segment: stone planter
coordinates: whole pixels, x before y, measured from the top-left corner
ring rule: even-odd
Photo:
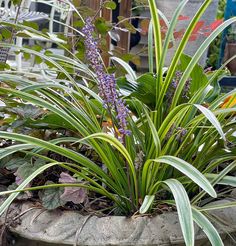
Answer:
[[[226,44],[224,56],[224,62],[225,62],[235,55],[236,55],[236,42],[230,42],[226,43]],[[230,71],[231,75],[236,75],[236,58],[230,62],[227,66],[227,67]]]
[[[153,217],[142,217],[128,218],[120,216],[101,217],[91,216],[83,216],[74,211],[63,211],[59,209],[51,211],[46,211],[36,207],[33,203],[28,202],[21,205],[12,204],[8,218],[15,217],[16,214],[23,214],[19,219],[18,223],[14,222],[10,229],[14,236],[15,246],[54,246],[74,245],[77,240],[77,245],[84,246],[106,246],[110,245],[117,246],[123,245],[124,246],[166,246],[173,245],[184,246],[184,244],[176,212],[166,213]],[[218,231],[220,232],[226,246],[232,246],[236,244],[234,243],[226,232],[232,233],[236,232],[236,207],[223,210],[215,210],[212,214],[216,215],[228,225],[223,228],[217,227]],[[195,230],[196,246],[206,246],[211,245],[202,230],[196,226]],[[225,203],[229,200],[225,200],[220,203]]]

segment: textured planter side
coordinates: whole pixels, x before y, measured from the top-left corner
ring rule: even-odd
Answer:
[[[123,245],[124,246],[160,246],[167,246],[172,245],[185,246],[179,224],[177,213],[165,213],[151,218],[147,217],[126,218],[121,216],[100,217],[92,216],[82,216],[77,212],[56,210],[52,211],[47,211],[37,208],[28,210],[35,205],[31,203],[27,203],[22,206],[12,206],[11,211],[9,215],[14,217],[16,213],[19,214],[25,211],[29,211],[20,217],[20,222],[10,229],[17,237],[15,238],[16,246],[23,246],[27,245],[34,246],[54,246],[73,245],[77,240],[77,245],[84,246],[106,246],[110,245],[117,246]],[[215,210],[213,213],[229,225],[221,229],[217,227],[221,234],[226,246],[232,246],[236,243],[232,241],[225,231],[232,233],[236,232],[236,208],[230,208],[223,210]],[[196,246],[211,246],[207,238],[200,228],[196,226],[195,230]],[[224,203],[228,201],[225,199]]]

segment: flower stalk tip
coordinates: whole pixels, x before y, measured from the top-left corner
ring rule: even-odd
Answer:
[[[108,74],[105,70],[101,59],[100,54],[98,47],[98,43],[93,36],[94,29],[94,25],[92,23],[92,18],[90,17],[85,20],[85,25],[82,30],[82,32],[85,36],[85,41],[86,55],[87,59],[90,63],[93,70],[94,70],[97,77],[98,81],[99,94],[103,100],[103,106],[107,109],[110,114],[112,110],[115,111],[117,116],[119,133],[124,137],[126,135],[130,135],[131,131],[127,129],[128,124],[127,119],[129,115],[129,111],[125,104],[124,100],[121,99],[116,89],[116,80],[114,74]]]

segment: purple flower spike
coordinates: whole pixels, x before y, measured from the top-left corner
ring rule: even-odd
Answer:
[[[103,64],[102,64],[99,52],[98,45],[97,41],[93,38],[94,27],[92,23],[92,19],[90,17],[85,20],[85,25],[82,30],[82,31],[85,36],[85,40],[86,56],[96,74],[99,84],[98,83],[99,93],[104,102],[104,108],[116,111],[117,115],[117,118],[119,122],[119,131],[123,136],[132,134],[127,128],[127,120],[129,113],[129,111],[125,105],[124,100],[120,99],[118,93],[116,89],[116,82],[114,74],[108,74],[105,72]]]
[[[127,128],[127,120],[126,120],[128,116],[129,112],[129,111],[125,105],[123,100],[121,99],[120,98],[117,102],[117,112],[118,110],[117,119],[119,120],[120,130],[119,128],[120,133],[125,135],[129,135],[132,133],[128,130],[126,130]]]

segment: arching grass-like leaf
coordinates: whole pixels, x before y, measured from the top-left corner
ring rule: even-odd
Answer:
[[[210,195],[215,198],[217,195],[215,191],[210,183],[203,174],[190,164],[183,160],[177,157],[171,156],[162,156],[155,159],[147,160],[144,165],[143,169],[142,178],[142,186],[145,186],[147,177],[149,175],[148,173],[149,165],[153,163],[162,163],[170,165],[178,170],[188,177],[197,184],[205,191]],[[143,187],[143,191],[147,189]]]
[[[192,58],[192,59],[188,66],[185,70],[179,82],[172,101],[171,109],[176,106],[182,91],[186,81],[188,79],[191,72],[194,67],[195,66],[202,55],[206,50],[209,46],[212,41],[226,28],[236,21],[236,17],[234,17],[222,23],[218,28],[214,30],[211,34],[202,44],[196,52]]]
[[[235,177],[229,178],[225,178],[231,176],[225,176],[234,169],[236,165],[236,161],[234,161],[231,163],[218,174],[205,173],[205,176],[210,182],[213,186],[217,184],[221,184],[221,181],[223,185],[229,185],[234,187],[236,184]],[[205,195],[205,191],[203,190],[195,196],[192,200],[191,203],[194,204],[198,201]],[[215,166],[214,162],[213,165],[216,167],[221,163],[225,160],[228,161],[231,159],[223,158],[223,161],[222,159],[221,162],[216,162],[216,166]]]
[[[46,101],[36,96],[23,92],[12,89],[4,88],[0,88],[0,92],[5,93],[11,93],[15,95],[15,96],[19,96],[22,99],[27,100],[27,101],[42,107],[46,108],[62,117],[63,118],[69,122],[67,123],[73,124],[79,131],[85,135],[87,135],[87,131],[85,131],[84,127],[81,126],[78,121],[77,121],[72,117],[68,114],[62,109],[53,105]]]
[[[50,150],[61,155],[63,155],[79,164],[80,164],[92,170],[92,171],[112,184],[111,188],[117,187],[118,188],[116,183],[99,167],[93,162],[84,156],[69,149],[67,149],[49,142],[39,139],[21,134],[11,133],[0,131],[0,137],[8,139],[13,139],[18,141],[32,144],[36,146],[41,147],[45,149]]]
[[[159,64],[162,52],[162,43],[161,32],[161,28],[159,19],[158,12],[155,0],[149,0],[149,4],[151,16],[151,20],[153,27],[154,41],[155,53],[156,65],[156,69],[158,72]]]
[[[202,228],[205,233],[207,236],[209,240],[213,246],[224,246],[224,244],[219,234],[215,228],[205,216],[200,212],[197,209],[193,208],[192,209],[192,213],[194,221],[198,224],[200,228]]]
[[[97,133],[93,134],[80,140],[78,140],[82,142],[91,139],[100,139],[105,141],[113,145],[126,159],[129,163],[132,169],[133,164],[132,160],[128,152],[125,147],[121,144],[121,142],[114,137],[105,133]]]
[[[153,140],[155,147],[155,157],[159,156],[161,152],[161,143],[159,138],[158,133],[153,122],[150,117],[147,110],[143,107],[145,114],[146,117],[150,128],[151,130],[151,134],[153,138]]]
[[[152,204],[155,198],[155,197],[154,195],[148,196],[150,195],[146,195],[142,204],[142,205],[139,210],[140,214],[143,214],[147,212],[150,208],[150,207]]]
[[[164,65],[164,64],[166,57],[166,56],[171,39],[173,36],[174,30],[178,21],[178,18],[181,12],[189,0],[183,0],[178,6],[174,13],[169,26],[165,39],[163,46],[163,49],[160,61],[159,69],[158,73],[160,76]]]
[[[185,244],[189,246],[193,246],[194,244],[194,229],[192,212],[190,202],[187,193],[184,188],[182,184],[178,181],[174,179],[169,179],[167,180],[162,182],[165,184],[169,187],[174,197],[176,206],[177,208],[179,220],[185,242]]]
[[[168,70],[167,75],[165,79],[165,82],[162,88],[159,99],[156,103],[157,103],[156,108],[158,108],[159,109],[162,104],[163,99],[170,84],[175,72],[179,61],[182,54],[194,29],[197,23],[211,2],[213,0],[205,0],[202,5],[197,12],[193,18],[184,34],[184,35],[175,53]]]
[[[224,176],[224,177],[220,179],[221,180],[217,182],[217,184],[224,185],[232,187],[236,187],[236,177],[234,176]],[[209,174],[205,174],[206,178],[211,181],[212,181],[218,178],[219,174],[215,174],[211,173]]]
[[[135,81],[137,78],[136,74],[129,64],[124,61],[121,59],[117,57],[111,57],[111,59],[115,61],[121,65],[128,73],[129,74],[131,79]]]
[[[195,104],[194,106],[198,108],[205,116],[212,124],[216,129],[219,133],[223,140],[226,141],[226,139],[223,131],[219,122],[215,116],[210,110],[206,108],[201,105],[199,105]]]
[[[127,150],[126,149],[116,138],[104,133],[95,133],[81,140],[82,141],[88,140],[91,139],[100,139],[111,144],[124,156],[128,163],[133,178],[136,200],[138,200],[138,186],[136,173],[134,165],[132,160]]]
[[[0,149],[0,159],[1,159],[16,152],[30,149],[33,149],[35,146],[31,144],[16,144],[18,145],[14,145],[4,148],[5,149]]]
[[[153,53],[153,27],[152,22],[149,23],[148,36],[148,55],[149,67],[149,71],[152,75],[154,72],[154,67],[153,62],[154,58]]]
[[[223,210],[221,209],[231,208],[236,206],[236,202],[234,201],[230,202],[232,201],[227,200],[227,202],[218,204],[209,205],[203,206],[205,207],[198,208],[198,210],[199,212],[206,211],[219,210],[217,209]]]

